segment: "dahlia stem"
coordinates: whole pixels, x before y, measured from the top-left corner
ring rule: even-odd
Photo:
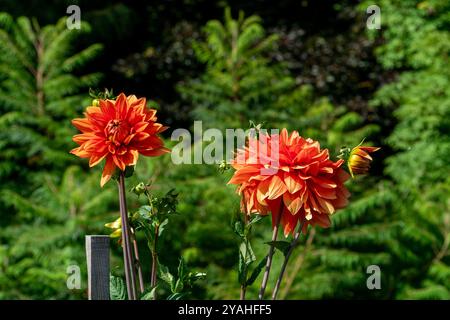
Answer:
[[[281,270],[274,289],[272,295],[272,300],[276,300],[276,297],[278,293],[288,262],[293,251],[298,244],[302,230],[304,224],[304,220],[302,220],[296,233],[289,247],[288,251],[285,256]]]
[[[276,223],[273,230],[272,239],[272,243],[270,246],[266,264],[265,272],[264,273],[262,282],[258,297],[261,301],[264,297],[264,295],[266,287],[268,282],[270,271],[272,264],[272,260],[275,248],[274,243],[276,241],[278,234],[278,230],[281,219],[281,218],[283,211],[283,204],[280,204],[280,207],[277,218]]]
[[[128,296],[129,300],[136,300],[137,293],[136,288],[136,278],[134,264],[133,254],[131,249],[130,232],[127,209],[125,193],[125,179],[124,174],[122,171],[119,176],[118,186],[119,192],[119,201],[121,218],[122,232],[122,239],[124,259],[125,274]]]
[[[244,284],[241,284],[240,291],[240,300],[245,300],[247,286],[244,282]],[[247,213],[246,205],[244,203],[244,226],[247,227],[248,222],[249,224]],[[246,261],[247,260],[249,239],[247,238],[251,235],[249,234],[248,234],[246,239],[247,243],[246,247],[244,260]],[[244,267],[245,281],[247,280],[247,276],[248,268],[247,264],[244,263]]]
[[[245,285],[241,285],[240,296],[240,300],[245,300],[246,291],[246,287]]]
[[[139,290],[141,294],[145,291],[145,289],[142,272],[142,266],[141,266],[139,254],[138,247],[135,235],[133,229],[130,230],[130,231],[132,239],[134,251],[135,261],[135,265],[138,277],[139,285]]]
[[[311,248],[315,235],[315,228],[311,228],[308,235],[305,245],[304,249],[301,255],[298,256],[293,266],[293,269],[287,277],[285,287],[284,285],[283,290],[281,293],[281,299],[285,299],[289,293],[290,290],[292,286],[296,276],[299,272],[305,260],[308,253]]]
[[[151,278],[151,287],[154,288],[157,284],[157,272],[158,260],[157,249],[157,245],[159,230],[159,225],[157,225],[155,229],[154,241],[153,242],[153,247],[151,251],[152,255],[152,259]],[[153,298],[153,300],[156,300],[156,289]]]

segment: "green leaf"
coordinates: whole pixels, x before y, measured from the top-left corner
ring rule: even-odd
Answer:
[[[236,221],[235,221],[233,226],[233,230],[239,237],[244,238],[245,236],[244,232],[245,228],[244,224],[242,220],[238,220]]]
[[[238,271],[238,282],[241,284],[245,284],[246,280],[247,269],[247,265],[245,263],[245,259],[240,251],[239,250],[239,254]]]
[[[183,298],[186,294],[187,293],[174,293],[172,294],[167,297],[167,300],[179,300]]]
[[[265,244],[272,245],[277,249],[283,253],[283,255],[286,255],[289,249],[291,243],[287,241],[273,241],[269,242],[265,242],[267,243]]]
[[[252,272],[249,278],[247,279],[246,284],[248,286],[252,285],[258,277],[265,265],[266,265],[267,259],[268,256],[266,255],[259,263]]]
[[[141,296],[140,300],[154,300],[156,292],[157,286],[156,286],[152,288],[147,292],[145,293]]]
[[[248,227],[256,223],[257,223],[265,217],[265,216],[260,215],[258,214],[259,215],[254,215],[252,219],[251,219],[247,225]]]
[[[184,287],[183,279],[179,278],[178,278],[173,288],[171,288],[174,293],[181,293]]]
[[[181,256],[179,263],[178,270],[178,278],[180,279],[184,279],[185,277],[186,266],[185,263],[184,259]]]
[[[249,242],[247,241],[243,241],[240,245],[239,250],[244,259],[244,263],[248,266],[249,265],[256,260],[256,257]]]
[[[162,234],[164,230],[166,225],[168,224],[169,220],[167,217],[163,222],[160,223],[158,230],[158,236],[162,236],[160,235]]]
[[[174,287],[174,276],[172,275],[167,267],[159,263],[159,275],[160,279],[167,283],[171,288]]]
[[[135,166],[127,166],[125,169],[125,170],[124,174],[125,178],[129,178],[130,177],[134,174]]]
[[[111,275],[110,276],[110,299],[113,300],[126,300],[126,287],[124,282],[122,278]]]
[[[139,208],[138,212],[141,217],[146,220],[150,220],[152,215],[151,210],[152,209],[151,206],[147,205],[144,205]]]
[[[186,282],[190,285],[192,285],[195,281],[203,279],[206,277],[206,273],[202,272],[189,272],[188,277],[187,275],[187,280]]]

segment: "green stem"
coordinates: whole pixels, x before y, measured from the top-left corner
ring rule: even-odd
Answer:
[[[278,230],[281,219],[281,216],[283,212],[283,204],[280,204],[280,208],[278,214],[276,223],[273,230],[272,239],[272,244],[270,245],[269,252],[267,258],[266,266],[261,286],[258,297],[261,301],[264,297],[264,295],[266,287],[268,282],[270,271],[272,264],[272,260],[275,248],[273,243],[276,241],[278,234]]]
[[[158,261],[157,248],[157,244],[159,229],[159,225],[157,225],[155,229],[154,241],[153,242],[151,251],[152,255],[152,259],[151,278],[151,287],[153,288],[156,286],[157,282],[157,272],[158,268],[157,267]],[[156,300],[156,291],[153,299]]]
[[[125,193],[125,179],[124,174],[122,171],[119,176],[118,188],[119,190],[119,201],[121,218],[122,232],[122,239],[124,258],[125,275],[128,295],[129,300],[136,300],[137,295],[136,286],[136,279],[132,249],[131,250],[130,231],[127,209]]]
[[[274,290],[272,294],[272,300],[276,300],[276,297],[278,293],[288,262],[293,251],[298,244],[302,230],[304,224],[304,220],[303,219],[299,226],[298,230],[295,235],[289,247],[288,251],[285,256],[281,270],[275,286]]]

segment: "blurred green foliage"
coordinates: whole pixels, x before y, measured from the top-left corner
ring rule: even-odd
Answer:
[[[373,3],[346,1],[338,3],[281,0],[262,5],[244,1],[229,1],[231,11],[211,2],[178,0],[175,7],[167,4],[127,5],[112,1],[82,5],[82,14],[93,28],[83,21],[81,30],[67,31],[60,5],[41,13],[28,11],[40,5],[33,2],[27,7],[6,0],[4,8],[21,19],[0,13],[0,298],[70,299],[86,297],[84,236],[88,234],[107,234],[104,224],[118,217],[115,181],[99,189],[101,167],[88,169],[86,163],[67,154],[74,145],[70,140],[75,131],[69,124],[89,104],[88,87],[113,87],[115,91],[146,96],[159,104],[159,120],[173,126],[191,128],[193,120],[204,120],[204,127],[247,128],[250,120],[270,128],[286,127],[318,140],[335,155],[343,145],[355,145],[364,138],[383,149],[376,154],[371,176],[351,181],[351,205],[333,216],[332,229],[310,229],[293,255],[279,298],[291,299],[349,298],[400,299],[450,299],[450,203],[449,156],[450,70],[448,66],[449,37],[449,3],[444,0],[415,1],[380,0],[382,30],[365,30],[366,8]],[[232,232],[232,217],[239,212],[239,198],[232,187],[226,184],[232,172],[220,173],[217,167],[208,165],[174,165],[168,155],[155,159],[140,159],[134,176],[126,180],[129,188],[141,181],[151,182],[151,192],[160,197],[174,187],[179,194],[178,215],[173,216],[160,243],[161,261],[175,275],[181,255],[190,269],[206,271],[207,277],[192,288],[191,298],[231,299],[239,296],[238,266],[240,238]],[[270,235],[270,219],[262,219],[253,228],[252,245],[257,262],[265,256]],[[71,265],[81,266],[82,290],[70,290],[66,288],[67,268]],[[368,290],[366,283],[369,265],[379,265],[382,275],[382,290]],[[112,242],[112,274],[123,275],[120,247]],[[149,278],[151,260],[143,238],[139,238],[144,274]],[[129,212],[135,212],[145,201],[135,197],[129,192]],[[277,252],[270,284],[274,283],[283,258]],[[256,298],[260,278],[248,290],[248,298]],[[40,27],[32,15],[43,21],[58,24]]]

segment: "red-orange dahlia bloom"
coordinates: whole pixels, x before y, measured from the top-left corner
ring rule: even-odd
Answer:
[[[330,217],[337,209],[346,207],[350,194],[343,183],[351,177],[341,167],[343,160],[334,162],[329,159],[329,153],[327,149],[321,150],[318,142],[310,139],[304,139],[295,131],[289,136],[287,130],[283,129],[280,135],[263,135],[263,140],[251,136],[246,147],[238,150],[232,164],[236,171],[229,183],[238,185],[237,192],[242,195],[241,208],[245,214],[257,213],[265,215],[271,212],[273,226],[278,220],[278,214],[282,215],[280,220],[286,236],[294,231],[298,221],[304,221],[303,227],[305,231],[308,224],[317,225],[324,227],[330,226]],[[272,152],[272,139],[278,144],[278,152]],[[266,171],[270,168],[275,169],[271,172]],[[268,150],[262,153],[258,150]]]
[[[99,100],[99,105],[86,107],[85,118],[72,119],[72,124],[83,133],[74,136],[72,140],[80,146],[70,152],[82,158],[89,158],[89,166],[94,166],[106,159],[100,183],[102,187],[111,177],[116,167],[123,171],[128,166],[136,165],[139,154],[146,156],[158,156],[171,151],[163,146],[163,140],[157,135],[168,128],[157,122],[156,110],[146,108],[146,98],[138,98],[133,95],[127,97],[122,92],[115,100]]]

